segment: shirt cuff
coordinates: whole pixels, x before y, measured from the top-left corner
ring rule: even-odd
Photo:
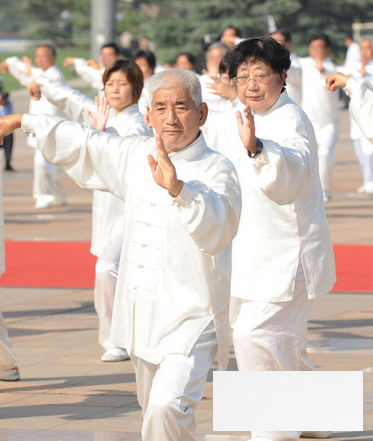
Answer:
[[[173,197],[173,203],[175,203],[179,206],[185,206],[190,205],[195,198],[195,192],[192,186],[188,183],[183,182],[183,185],[182,189],[180,193],[177,197]]]
[[[34,128],[37,122],[38,118],[38,116],[25,113],[22,118],[21,125],[21,129],[26,135],[30,135],[35,136],[35,133]]]

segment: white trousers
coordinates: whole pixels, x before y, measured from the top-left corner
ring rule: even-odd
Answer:
[[[42,199],[46,202],[52,202],[55,200],[61,203],[65,203],[66,201],[65,193],[58,180],[58,167],[46,161],[38,149],[35,149],[34,162],[33,196],[35,200]]]
[[[107,245],[97,260],[95,268],[96,272],[94,290],[94,306],[99,318],[99,343],[106,349],[113,347],[110,342],[110,335],[112,319],[114,299],[121,253],[123,239],[123,235],[120,235]]]
[[[8,336],[8,330],[3,317],[2,313],[0,311],[0,370],[7,370],[11,369],[16,366],[16,357],[12,349],[12,345]]]
[[[143,416],[142,441],[195,441],[194,433],[196,428],[195,409],[202,398],[209,369],[217,351],[217,341],[214,326],[210,323],[196,342],[188,356],[180,354],[167,354],[159,365],[152,364],[131,355],[136,374],[137,394],[138,402],[142,408]]]
[[[335,161],[335,148],[337,136],[336,130],[333,124],[328,124],[327,126],[320,129],[315,130],[317,142],[318,150],[319,173],[323,192],[328,195],[332,194],[331,193],[332,185],[332,178]]]
[[[368,188],[373,190],[373,145],[366,138],[362,137],[361,138],[353,140],[354,148],[363,176],[363,182],[364,186]]]
[[[307,354],[307,323],[312,302],[308,297],[304,280],[295,282],[294,297],[293,301],[271,303],[242,300],[241,307],[236,320],[233,324],[233,340],[238,369],[242,371],[288,371],[311,370],[315,369]],[[296,441],[302,432],[252,432],[252,439],[260,441]]]

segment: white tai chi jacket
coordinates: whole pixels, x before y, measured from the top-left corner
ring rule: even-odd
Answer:
[[[371,82],[367,80],[358,80],[354,78],[350,78],[347,82],[345,89],[346,93],[348,93],[351,98],[349,107],[349,111],[352,117],[357,123],[367,139],[373,143],[373,86]]]
[[[292,300],[298,269],[303,270],[308,296],[314,298],[330,291],[336,279],[333,250],[325,212],[318,168],[317,146],[312,125],[305,114],[288,96],[285,90],[274,105],[265,112],[255,114],[255,135],[263,141],[263,152],[255,159],[250,158],[239,137],[235,113],[220,115],[215,112],[207,122],[209,129],[207,142],[229,158],[235,166],[240,180],[242,192],[242,212],[239,230],[233,244],[232,287],[232,296],[244,299],[269,302],[287,301]],[[220,127],[213,137],[211,127]]]
[[[196,341],[208,324],[213,320],[218,340],[218,359],[222,367],[226,367],[229,354],[228,309],[231,266],[231,242],[237,231],[239,221],[241,202],[239,183],[233,165],[227,159],[208,148],[202,135],[186,148],[170,155],[179,179],[185,182],[179,197],[172,198],[168,192],[156,184],[147,161],[147,154],[156,155],[155,139],[148,137],[120,137],[95,130],[76,123],[46,116],[34,116],[25,114],[22,121],[22,130],[35,135],[39,149],[47,159],[60,167],[81,186],[109,191],[126,201],[126,210],[123,245],[119,270],[112,325],[113,345],[126,348],[133,354],[151,363],[158,364],[166,354],[175,353],[188,354]]]
[[[26,87],[36,78],[41,75],[53,81],[57,81],[61,83],[65,83],[65,79],[61,71],[56,66],[52,66],[44,72],[39,68],[33,66],[31,69],[31,75],[26,75],[24,72],[26,67],[23,61],[15,56],[6,59],[9,71],[22,85]],[[50,102],[45,97],[41,97],[40,101],[36,101],[30,98],[29,109],[29,113],[37,115],[40,114],[47,114],[65,117],[64,113],[57,107]],[[36,144],[33,138],[29,136],[27,143],[29,146],[35,148]]]
[[[94,190],[93,202],[92,235],[91,253],[95,255],[99,256],[108,244],[123,232],[124,218],[124,201],[110,193]],[[63,111],[69,119],[89,125],[87,109],[94,113],[95,109],[95,101],[89,98],[77,90],[73,89],[66,85],[58,82],[51,82],[43,75],[37,78],[37,82],[41,89],[42,95]],[[106,128],[107,133],[119,134],[121,136],[129,136],[152,135],[152,130],[145,125],[137,104],[133,104],[116,115],[111,108]]]

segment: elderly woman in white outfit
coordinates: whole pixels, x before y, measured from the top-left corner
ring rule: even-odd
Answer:
[[[61,83],[53,82],[42,76],[38,77],[29,88],[31,95],[37,97],[41,93],[56,106],[63,110],[70,119],[81,122],[90,124],[101,130],[125,136],[151,135],[152,131],[145,125],[137,103],[141,95],[143,84],[143,75],[137,64],[130,60],[119,60],[106,70],[103,76],[103,81],[107,104],[103,102],[103,106],[79,92]],[[94,293],[96,310],[99,317],[99,342],[105,348],[105,352],[101,358],[102,361],[121,361],[129,358],[125,349],[113,346],[110,341],[110,333],[114,299],[122,242],[125,202],[110,193],[95,190],[93,200],[92,243],[91,252],[98,257],[96,268],[95,288]]]
[[[239,99],[243,106],[244,119],[240,111],[210,116],[207,143],[226,155],[236,167],[242,189],[242,213],[238,233],[233,242],[232,265],[232,307],[233,340],[238,368],[242,371],[293,371],[315,369],[307,356],[307,321],[313,299],[330,291],[335,281],[334,256],[324,206],[318,166],[317,144],[312,126],[307,116],[288,96],[285,88],[286,73],[290,66],[290,55],[288,50],[271,38],[252,38],[240,43],[228,57],[230,79],[236,84]],[[301,432],[251,432],[254,441],[296,441]],[[307,435],[321,436],[330,434],[308,433]]]

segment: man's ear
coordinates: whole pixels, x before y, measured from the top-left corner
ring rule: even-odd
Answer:
[[[200,116],[199,123],[199,127],[201,127],[205,124],[208,114],[208,107],[206,103],[204,102],[200,104],[199,110]]]
[[[144,123],[145,123],[147,127],[154,127],[153,122],[152,116],[150,108],[150,106],[147,106],[147,110],[145,114],[144,115]]]

